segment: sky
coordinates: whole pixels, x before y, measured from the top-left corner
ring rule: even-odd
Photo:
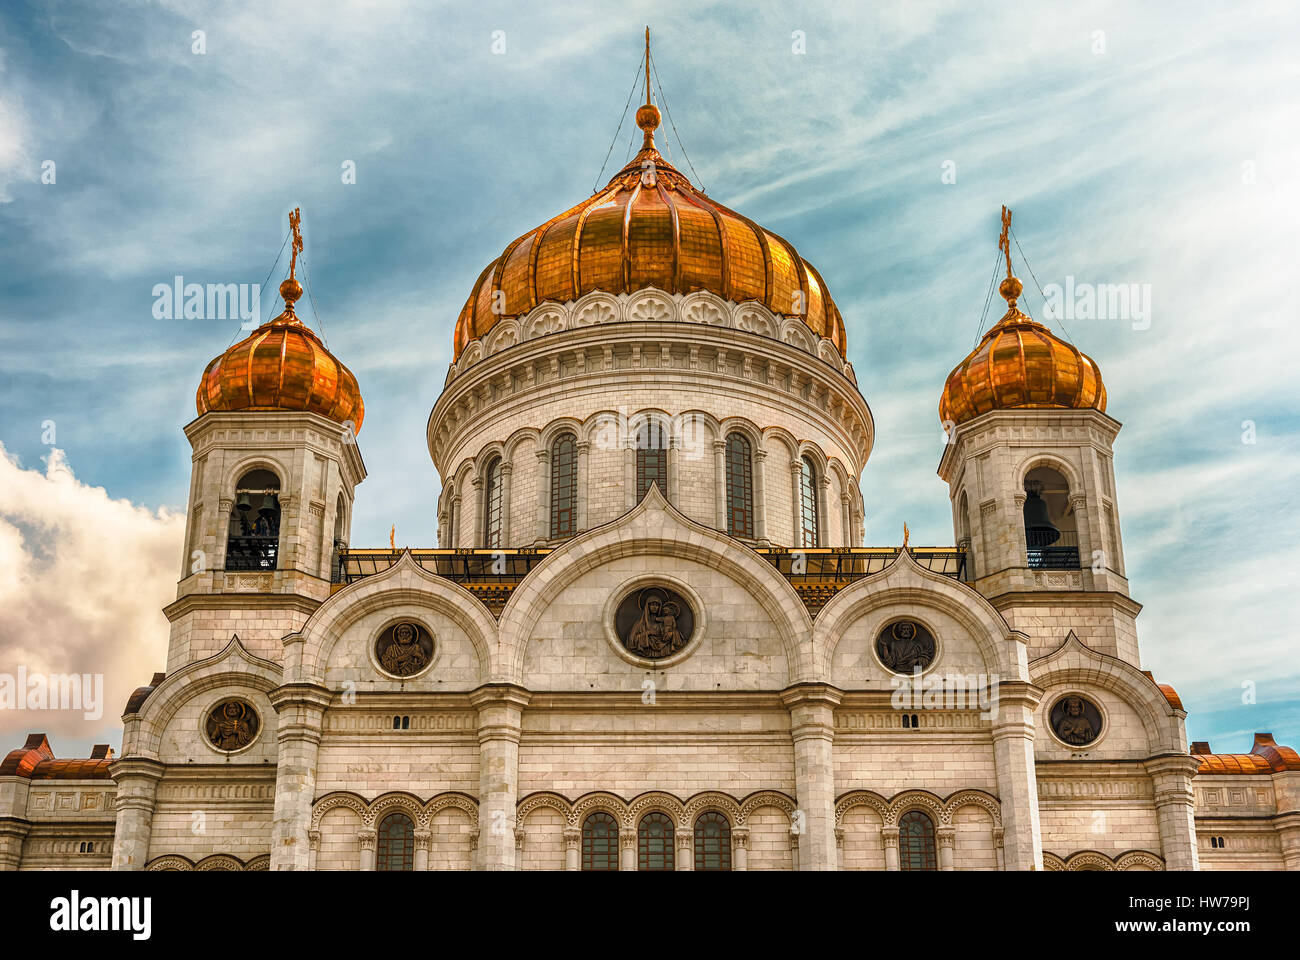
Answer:
[[[191,459],[184,433],[203,366],[242,335],[239,320],[158,318],[154,286],[174,282],[267,284],[261,319],[274,312],[289,210],[301,206],[311,298],[298,311],[358,377],[367,409],[359,441],[370,475],[358,492],[351,542],[435,544],[437,480],[423,431],[448,369],[455,320],[478,274],[511,240],[587,196],[627,157],[632,116],[620,125],[649,23],[668,118],[659,140],[678,167],[683,149],[708,194],[790,240],[820,271],[846,320],[849,356],[875,419],[876,445],[862,477],[868,545],[897,545],[906,520],[915,544],[953,543],[937,405],[944,379],[1001,311],[985,311],[1002,203],[1013,208],[1024,309],[1046,320],[1039,286],[1134,284],[1151,306],[1144,316],[1066,317],[1050,325],[1098,361],[1121,432],[1114,446],[1118,507],[1145,668],[1177,689],[1189,711],[1187,734],[1221,752],[1247,752],[1256,730],[1300,746],[1300,665],[1293,602],[1300,446],[1296,277],[1300,213],[1300,14],[1293,3],[690,3],[432,4],[376,2],[6,2],[0,12],[0,668],[105,674],[104,717],[0,710],[0,753],[39,728],[64,757],[119,738],[125,696],[165,664],[167,626],[159,608],[175,597]]]

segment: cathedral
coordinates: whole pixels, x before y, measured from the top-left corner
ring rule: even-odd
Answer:
[[[1003,209],[1004,313],[936,390],[945,444],[936,469],[952,502],[953,546],[865,546],[860,480],[874,445],[874,420],[846,354],[846,325],[824,277],[788,241],[709,197],[659,153],[647,47],[642,149],[600,190],[508,243],[477,277],[455,325],[453,362],[427,423],[427,448],[441,479],[436,548],[354,547],[349,532],[359,485],[364,407],[359,381],[297,315],[298,212],[282,313],[208,363],[198,383],[187,522],[166,661],[124,704],[122,748],[64,760],[40,732],[0,762],[0,867],[9,870],[1300,870],[1300,755],[1260,732],[1249,754],[1218,754],[1185,738],[1185,709],[1174,689],[1144,670],[1125,565],[1112,450],[1119,431],[1097,363],[1020,310]]]

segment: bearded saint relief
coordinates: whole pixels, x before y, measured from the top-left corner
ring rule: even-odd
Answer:
[[[433,644],[432,636],[417,624],[409,622],[401,622],[385,630],[376,642],[376,655],[383,669],[392,676],[403,677],[412,676],[424,669],[432,660]]]
[[[686,646],[694,629],[693,612],[681,595],[664,588],[650,587],[629,595],[621,603],[616,614],[616,630],[625,648],[635,655],[649,659],[663,659],[676,653]]]
[[[925,627],[911,620],[900,620],[886,626],[877,638],[876,650],[881,662],[891,671],[908,675],[918,668],[924,670],[933,662],[936,650],[934,639]]]
[[[260,728],[259,718],[251,706],[242,700],[230,699],[217,704],[209,713],[205,725],[205,732],[210,742],[219,750],[230,751],[239,750],[253,742]]]
[[[1050,722],[1054,733],[1064,742],[1073,745],[1082,746],[1092,743],[1100,734],[1102,722],[1099,710],[1094,704],[1081,696],[1071,695],[1058,700],[1051,711]]]

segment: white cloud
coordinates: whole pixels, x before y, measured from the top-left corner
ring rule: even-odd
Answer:
[[[24,468],[0,443],[0,571],[0,648],[5,652],[0,672],[12,675],[24,667],[28,674],[103,674],[103,718],[92,723],[78,710],[0,710],[0,754],[20,745],[27,732],[46,732],[58,756],[85,756],[88,745],[97,740],[120,744],[120,714],[131,692],[165,666],[168,628],[160,609],[175,597],[185,518],[164,509],[154,512],[77,480],[62,450],[51,448],[44,471]]]

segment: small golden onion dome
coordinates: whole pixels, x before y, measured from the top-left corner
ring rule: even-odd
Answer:
[[[1007,312],[983,337],[977,347],[948,375],[939,405],[941,422],[959,424],[996,409],[1029,408],[1106,409],[1106,393],[1098,365],[1089,357],[1016,308],[1023,287],[1021,281],[1012,275],[1008,239],[1010,211],[1003,207],[1003,233],[999,242],[1007,257],[1007,275],[998,288],[1008,305]]]
[[[1099,369],[1092,359],[1016,309],[1013,298],[1007,314],[986,333],[974,351],[948,375],[939,406],[941,422],[959,424],[996,409],[1025,408],[1092,408],[1106,410],[1106,392]]]
[[[569,303],[594,290],[620,295],[652,286],[675,295],[704,289],[732,302],[757,301],[779,316],[798,317],[819,336],[830,339],[843,357],[846,350],[844,322],[819,273],[786,240],[709,198],[659,154],[653,136],[660,123],[660,109],[648,102],[637,109],[636,122],[645,135],[642,149],[604,188],[513,241],[480,275],[457,320],[453,353],[457,360],[466,347],[489,332],[500,319],[523,316],[544,301]]]
[[[340,423],[351,422],[353,431],[359,431],[364,417],[364,406],[356,377],[327,350],[320,338],[294,314],[294,303],[304,291],[293,275],[282,283],[279,290],[285,301],[285,310],[276,318],[256,329],[250,336],[227,349],[207,365],[197,391],[196,404],[198,415],[213,411],[305,411],[319,414]]]

